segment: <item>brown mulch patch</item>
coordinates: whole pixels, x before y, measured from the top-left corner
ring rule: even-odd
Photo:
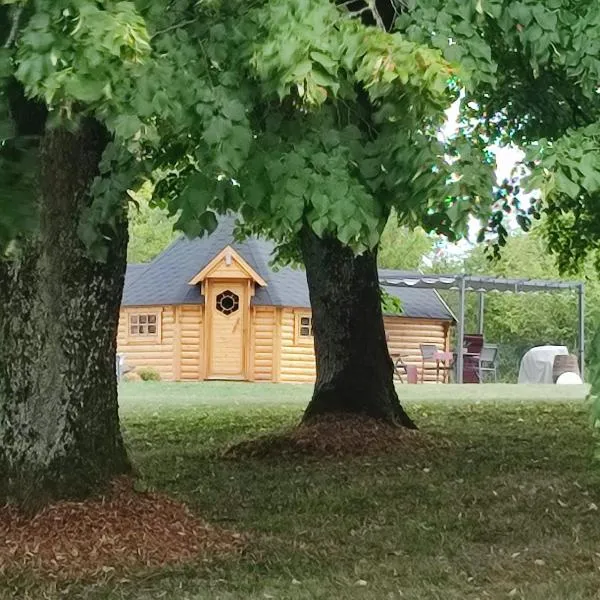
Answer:
[[[33,517],[27,517],[10,506],[0,507],[0,575],[13,571],[32,570],[44,576],[63,578],[83,577],[177,564],[240,552],[244,544],[244,538],[239,534],[213,527],[196,518],[185,505],[160,493],[136,492],[130,479],[120,478],[113,483],[110,493],[103,497],[82,502],[62,501],[47,507]]]
[[[337,457],[373,455],[402,452],[404,456],[413,456],[435,450],[443,450],[452,447],[451,442],[441,437],[392,425],[369,417],[341,415],[322,416],[318,421],[298,426],[290,429],[261,436],[257,438],[240,442],[226,449],[224,453],[224,458],[280,458],[284,456]]]

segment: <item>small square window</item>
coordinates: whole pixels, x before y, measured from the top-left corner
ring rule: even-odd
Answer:
[[[313,321],[311,316],[301,315],[296,315],[295,332],[295,337],[296,343],[307,344],[313,344]]]
[[[133,314],[129,315],[129,332],[130,336],[139,337],[147,337],[156,336],[160,333],[159,324],[159,316],[156,314],[147,314]]]

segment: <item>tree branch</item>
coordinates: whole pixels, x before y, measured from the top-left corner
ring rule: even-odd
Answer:
[[[186,26],[194,23],[198,21],[198,17],[186,20],[163,29],[156,32],[152,35],[150,39],[153,39],[158,36],[166,33]]]
[[[5,49],[10,48],[13,44],[16,38],[20,21],[24,8],[23,4],[14,9],[11,28],[9,35],[3,47]]]
[[[368,0],[368,4],[371,12],[376,23],[378,27],[384,31],[386,31],[386,27],[384,22],[376,7],[376,0]]]

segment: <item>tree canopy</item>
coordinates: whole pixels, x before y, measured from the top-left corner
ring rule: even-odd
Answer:
[[[267,233],[293,254],[295,235],[306,222],[317,235],[331,234],[358,251],[376,245],[392,207],[404,225],[418,225],[455,237],[463,231],[469,212],[487,219],[503,236],[502,212],[518,202],[510,189],[499,205],[492,202],[492,159],[485,149],[492,142],[536,143],[530,149],[531,185],[541,185],[551,233],[555,247],[560,246],[559,224],[590,212],[599,181],[595,143],[599,104],[596,91],[600,66],[597,48],[600,24],[594,1],[554,0],[420,0],[335,4],[327,0],[289,0],[285,2],[193,1],[4,0],[0,22],[4,43],[0,62],[4,93],[1,121],[3,189],[14,185],[15,152],[24,142],[14,138],[13,115],[7,108],[7,89],[14,78],[22,84],[28,96],[46,104],[55,120],[91,115],[102,121],[115,136],[105,155],[104,176],[93,186],[97,201],[80,233],[99,255],[107,233],[97,225],[108,223],[125,190],[139,176],[153,176],[164,205],[178,216],[178,228],[193,236],[215,228],[214,212],[239,211],[251,228]],[[19,224],[32,221],[26,195],[9,200],[2,194],[3,240],[14,236]],[[443,144],[436,136],[446,109],[462,88],[465,92],[459,133]],[[569,241],[569,248],[583,252],[594,244]],[[556,214],[558,205],[568,210],[567,216]],[[376,30],[368,22],[386,26]]]
[[[285,3],[191,2],[34,1],[24,4],[12,1],[2,14],[6,42],[2,61],[4,81],[19,80],[28,96],[46,104],[55,121],[91,115],[103,122],[115,137],[105,154],[103,172],[112,177],[99,178],[93,189],[97,200],[80,232],[90,247],[101,255],[101,244],[106,235],[96,225],[108,223],[125,190],[138,175],[152,176],[170,211],[179,215],[178,227],[193,236],[215,227],[214,212],[236,209],[255,230],[266,231],[285,246],[306,222],[319,236],[328,232],[358,251],[375,245],[391,208],[396,205],[404,221],[429,220],[431,225],[452,232],[452,221],[440,217],[444,208],[453,206],[439,199],[453,189],[442,191],[451,170],[444,156],[449,150],[434,137],[447,107],[457,93],[461,69],[445,60],[440,51],[396,33],[369,28],[350,11],[324,0],[291,0]],[[485,168],[468,187],[473,201],[489,189],[489,175]],[[3,111],[3,149],[13,144],[10,110]],[[26,200],[7,204],[4,212],[18,217]],[[465,184],[454,183],[454,197]]]

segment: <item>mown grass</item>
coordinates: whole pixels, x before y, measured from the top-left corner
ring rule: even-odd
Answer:
[[[537,600],[570,600],[600,598],[600,464],[594,461],[594,445],[588,408],[580,392],[564,403],[547,393],[532,394],[536,402],[493,395],[490,388],[480,391],[454,388],[449,403],[434,398],[444,387],[407,399],[409,410],[425,432],[450,439],[451,449],[414,451],[409,457],[398,455],[340,460],[225,460],[220,451],[234,441],[297,422],[308,390],[294,387],[291,397],[276,399],[287,389],[279,386],[178,386],[137,384],[124,388],[123,419],[127,442],[146,483],[186,500],[194,510],[211,522],[250,534],[250,543],[244,556],[163,571],[122,582],[108,577],[96,583],[42,584],[22,579],[0,585],[0,596],[20,598],[61,597],[95,599],[371,599],[452,600],[498,598]],[[206,398],[231,395],[213,402]]]

